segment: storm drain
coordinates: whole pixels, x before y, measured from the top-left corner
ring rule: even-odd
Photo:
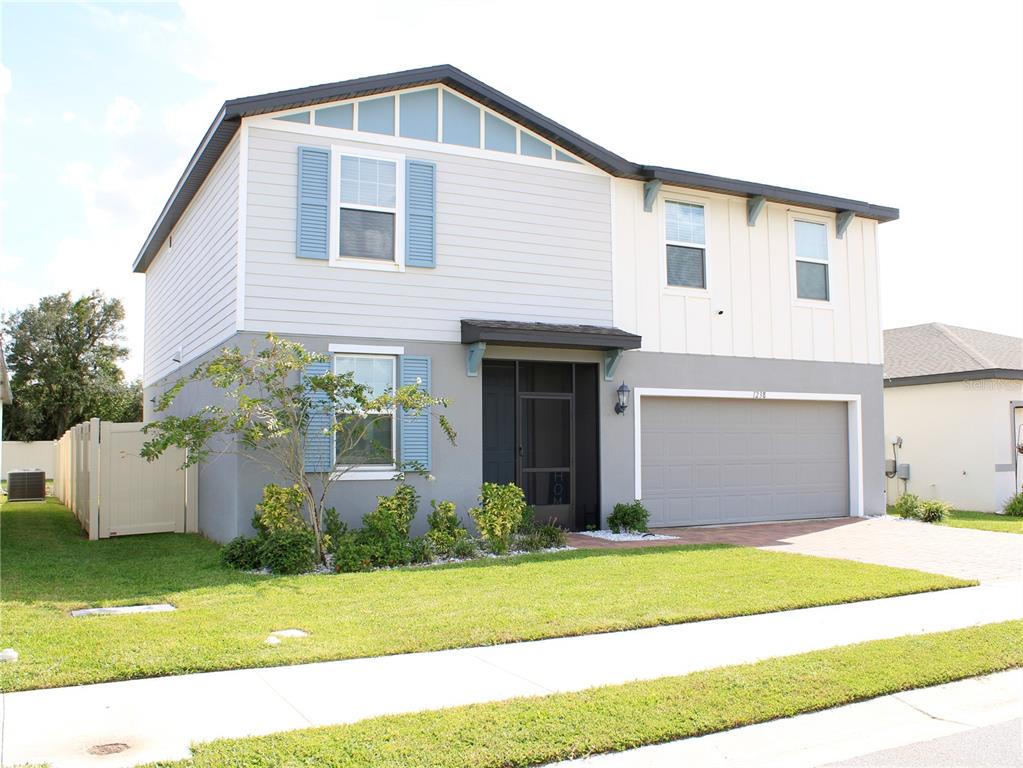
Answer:
[[[111,743],[99,744],[88,748],[87,753],[91,755],[108,755],[120,753],[129,749],[129,744],[120,742],[115,742]]]
[[[96,615],[118,615],[140,613],[149,613],[168,612],[176,610],[175,606],[165,603],[159,604],[152,604],[129,606],[106,607],[90,608],[72,610],[70,613],[72,617],[78,617]]]

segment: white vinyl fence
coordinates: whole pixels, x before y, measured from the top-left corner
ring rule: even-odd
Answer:
[[[157,532],[195,532],[198,528],[197,467],[180,470],[185,455],[182,450],[170,448],[159,460],[148,462],[138,454],[146,439],[140,423],[113,423],[92,419],[69,429],[57,442],[54,494],[72,510],[91,539]]]
[[[0,464],[0,475],[5,479],[10,471],[29,469],[42,469],[46,474],[46,478],[52,480],[54,476],[56,449],[56,442],[51,440],[26,442],[17,440],[4,440],[2,446],[2,464]]]

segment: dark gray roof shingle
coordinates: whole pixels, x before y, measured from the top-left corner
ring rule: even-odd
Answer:
[[[1023,371],[1023,338],[937,323],[918,325],[884,330],[884,378],[895,379],[979,371],[1002,370]]]

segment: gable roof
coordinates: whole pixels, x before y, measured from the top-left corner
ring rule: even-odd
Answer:
[[[134,271],[144,272],[239,128],[242,118],[431,84],[441,84],[451,88],[516,122],[614,176],[646,181],[660,181],[667,184],[748,197],[762,196],[769,200],[836,212],[845,210],[882,222],[898,219],[898,209],[854,200],[668,168],[642,165],[624,159],[450,65],[435,66],[229,100],[224,103],[189,162],[135,260]]]
[[[908,384],[992,378],[1023,378],[1023,338],[936,323],[884,330],[884,345],[885,351],[884,374],[886,385],[895,386]]]

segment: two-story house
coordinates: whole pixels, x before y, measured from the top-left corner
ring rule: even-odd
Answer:
[[[627,161],[449,65],[227,101],[214,120],[136,259],[134,269],[146,273],[145,391],[148,399],[225,345],[248,346],[271,331],[329,355],[333,366],[380,390],[420,379],[434,393],[452,399],[448,413],[460,435],[457,447],[396,415],[377,436],[392,455],[347,473],[330,500],[353,523],[393,486],[394,468],[412,460],[427,465],[436,481],[419,480],[424,498],[452,499],[464,513],[485,481],[517,482],[542,517],[555,517],[571,528],[600,525],[615,503],[641,497],[658,525],[713,524],[883,513],[882,343],[879,316],[877,224],[897,218],[898,210],[840,198]],[[221,541],[245,531],[267,477],[243,459],[223,455],[201,467],[200,528]],[[308,445],[307,466],[313,473],[333,470],[330,444]],[[201,390],[179,401],[180,412],[202,405]]]

